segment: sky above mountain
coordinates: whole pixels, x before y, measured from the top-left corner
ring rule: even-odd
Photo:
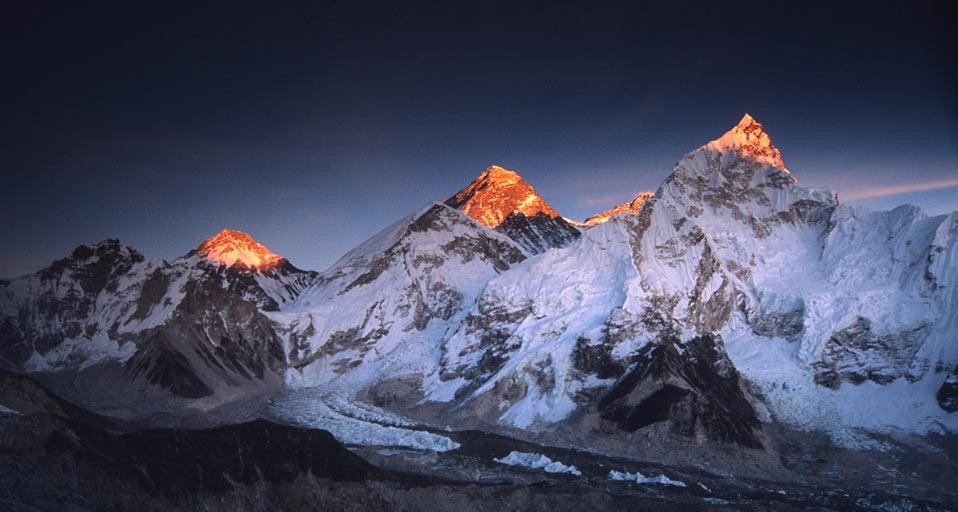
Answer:
[[[669,7],[631,2],[568,6],[557,3],[427,3],[345,1],[271,7],[241,3],[212,6],[130,3],[95,6],[26,2],[8,8],[0,22],[0,57],[3,63],[0,169],[3,186],[0,207],[0,276],[9,277],[36,270],[82,243],[117,237],[149,256],[175,258],[223,228],[242,229],[301,268],[322,269],[374,232],[429,202],[445,200],[493,163],[518,172],[562,215],[581,220],[657,187],[682,155],[727,131],[748,111],[766,127],[788,167],[804,184],[834,188],[842,199],[884,209],[910,201],[935,214],[958,209],[958,91],[945,2],[912,2],[884,8],[807,2],[792,6],[687,3]]]

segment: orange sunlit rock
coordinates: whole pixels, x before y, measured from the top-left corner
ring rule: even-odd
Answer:
[[[760,123],[746,113],[736,126],[727,132],[721,137],[708,143],[707,146],[723,153],[734,150],[740,154],[760,163],[771,165],[783,170],[787,170],[784,165],[780,151],[773,145],[770,138]]]
[[[198,254],[210,261],[229,266],[243,266],[253,269],[260,270],[273,267],[283,260],[282,256],[274,253],[244,232],[230,229],[224,229],[217,234],[203,242],[197,250]]]
[[[461,211],[487,227],[496,228],[511,214],[518,213],[530,217],[542,214],[555,218],[560,215],[517,173],[495,165],[487,168],[476,180],[449,199],[446,204]]]
[[[594,215],[584,220],[582,224],[586,226],[594,226],[605,222],[614,216],[628,212],[635,213],[639,210],[646,201],[655,194],[650,191],[641,192],[631,201],[622,203],[606,211]]]

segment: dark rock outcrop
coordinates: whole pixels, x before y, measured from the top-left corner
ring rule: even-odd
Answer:
[[[742,384],[740,376],[725,352],[720,338],[706,333],[681,344],[678,339],[667,336],[643,348],[637,356],[635,366],[598,403],[599,416],[627,433],[647,428],[658,428],[679,437],[738,444],[750,448],[763,449],[763,437],[761,424]]]
[[[159,386],[180,397],[194,399],[211,395],[219,388],[262,382],[268,386],[269,376],[281,374],[286,364],[282,343],[271,321],[264,316],[253,303],[220,286],[214,275],[206,279],[188,282],[184,288],[184,296],[170,321],[151,332],[135,355],[125,365],[128,374],[134,381]]]
[[[936,396],[939,406],[944,410],[950,413],[958,412],[958,365],[950,373],[936,394]]]
[[[917,376],[908,373],[909,366],[908,362],[912,361],[919,346],[918,341],[924,336],[927,326],[921,325],[910,330],[880,335],[873,332],[871,320],[859,317],[850,326],[834,331],[825,344],[821,360],[812,364],[816,384],[836,389],[844,382],[860,384],[868,380],[884,385],[902,376],[913,381]]]
[[[549,249],[567,246],[581,235],[579,230],[560,217],[553,217],[541,212],[531,216],[527,216],[521,213],[513,213],[506,217],[500,225],[494,229],[507,236],[531,253],[535,254],[543,252]]]

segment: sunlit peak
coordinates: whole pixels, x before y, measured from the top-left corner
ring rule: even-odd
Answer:
[[[710,142],[707,147],[721,152],[736,151],[740,154],[758,162],[777,167],[786,170],[780,152],[773,144],[762,124],[746,113],[736,125],[719,138]]]
[[[502,224],[504,220],[514,213],[530,217],[542,214],[552,217],[558,217],[558,213],[538,195],[536,191],[517,173],[496,165],[490,165],[471,184],[447,200],[446,204],[461,211],[487,227],[495,228]]]
[[[635,198],[630,201],[622,203],[604,212],[592,216],[584,220],[581,224],[585,226],[594,226],[605,222],[618,215],[629,213],[635,213],[639,211],[644,203],[655,194],[651,191],[645,191],[639,193]]]
[[[197,250],[198,254],[210,261],[229,266],[241,266],[259,270],[272,267],[282,261],[283,257],[272,252],[267,248],[253,239],[250,235],[241,231],[229,229],[224,229],[202,243]]]

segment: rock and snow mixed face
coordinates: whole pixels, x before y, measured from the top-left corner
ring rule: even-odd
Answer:
[[[377,379],[429,373],[437,366],[441,342],[461,319],[464,311],[470,309],[487,281],[526,258],[520,248],[510,239],[479,224],[469,217],[445,205],[434,204],[387,228],[349,253],[320,276],[317,282],[281,313],[272,316],[287,326],[289,339],[290,382],[310,384],[325,383],[347,379],[355,386],[372,383]]]
[[[672,332],[682,341],[713,333],[725,340],[731,360],[744,376],[758,384],[776,416],[794,424],[816,428],[892,426],[921,431],[955,427],[955,421],[936,405],[935,393],[958,358],[955,343],[955,216],[928,218],[913,206],[880,213],[839,205],[833,192],[799,185],[760,124],[747,115],[730,132],[683,157],[663,185],[634,216],[624,215],[586,231],[581,239],[565,248],[540,255],[489,281],[473,309],[445,343],[441,367],[424,382],[427,399],[472,404],[476,412],[521,429],[557,422],[591,403],[633,364],[647,343],[661,343]],[[910,416],[880,406],[881,384],[909,403]]]
[[[556,212],[518,173],[494,165],[489,167],[469,185],[448,199],[445,204],[461,211],[484,226],[497,230],[514,240],[529,254],[538,254],[550,248],[563,247],[579,236],[579,231]]]
[[[608,210],[591,216],[584,220],[581,225],[588,227],[594,226],[606,222],[610,219],[615,216],[626,214],[634,214],[638,212],[644,203],[654,195],[654,192],[648,191],[638,193],[631,201],[619,204]]]
[[[428,401],[457,418],[469,416],[521,429],[551,428],[580,411],[581,425],[624,430],[645,429],[756,446],[762,441],[752,390],[766,403],[773,417],[801,427],[831,429],[957,430],[955,369],[958,364],[958,213],[931,218],[912,206],[881,213],[840,205],[832,192],[799,185],[761,124],[747,115],[723,136],[683,156],[658,190],[591,219],[593,225],[581,232],[563,219],[516,173],[494,166],[443,204],[432,204],[365,241],[322,274],[300,271],[243,233],[225,230],[174,262],[151,261],[114,241],[82,248],[40,273],[0,284],[0,356],[35,371],[75,370],[104,361],[118,361],[133,377],[188,397],[205,396],[223,387],[282,377],[288,387],[323,386],[338,401],[393,379],[408,378],[406,403]],[[616,389],[619,400],[600,402]]]
[[[39,370],[92,365],[105,358],[127,359],[132,353],[126,345],[131,332],[155,325],[151,312],[138,302],[143,283],[163,266],[160,262],[148,261],[139,253],[115,240],[108,240],[95,245],[78,247],[68,257],[58,260],[38,273],[11,280],[0,287],[0,355],[10,364]],[[50,361],[43,360],[48,354]]]
[[[281,341],[263,311],[273,310],[292,299],[315,278],[316,273],[301,271],[239,231],[224,230],[185,256],[172,261],[150,260],[115,240],[78,248],[68,257],[35,274],[10,281],[0,287],[0,346],[7,362],[34,372],[79,372],[101,363],[121,364],[128,379],[147,388],[156,386],[184,398],[198,398],[215,394],[220,388],[263,381],[270,372],[279,383],[285,363]]]

